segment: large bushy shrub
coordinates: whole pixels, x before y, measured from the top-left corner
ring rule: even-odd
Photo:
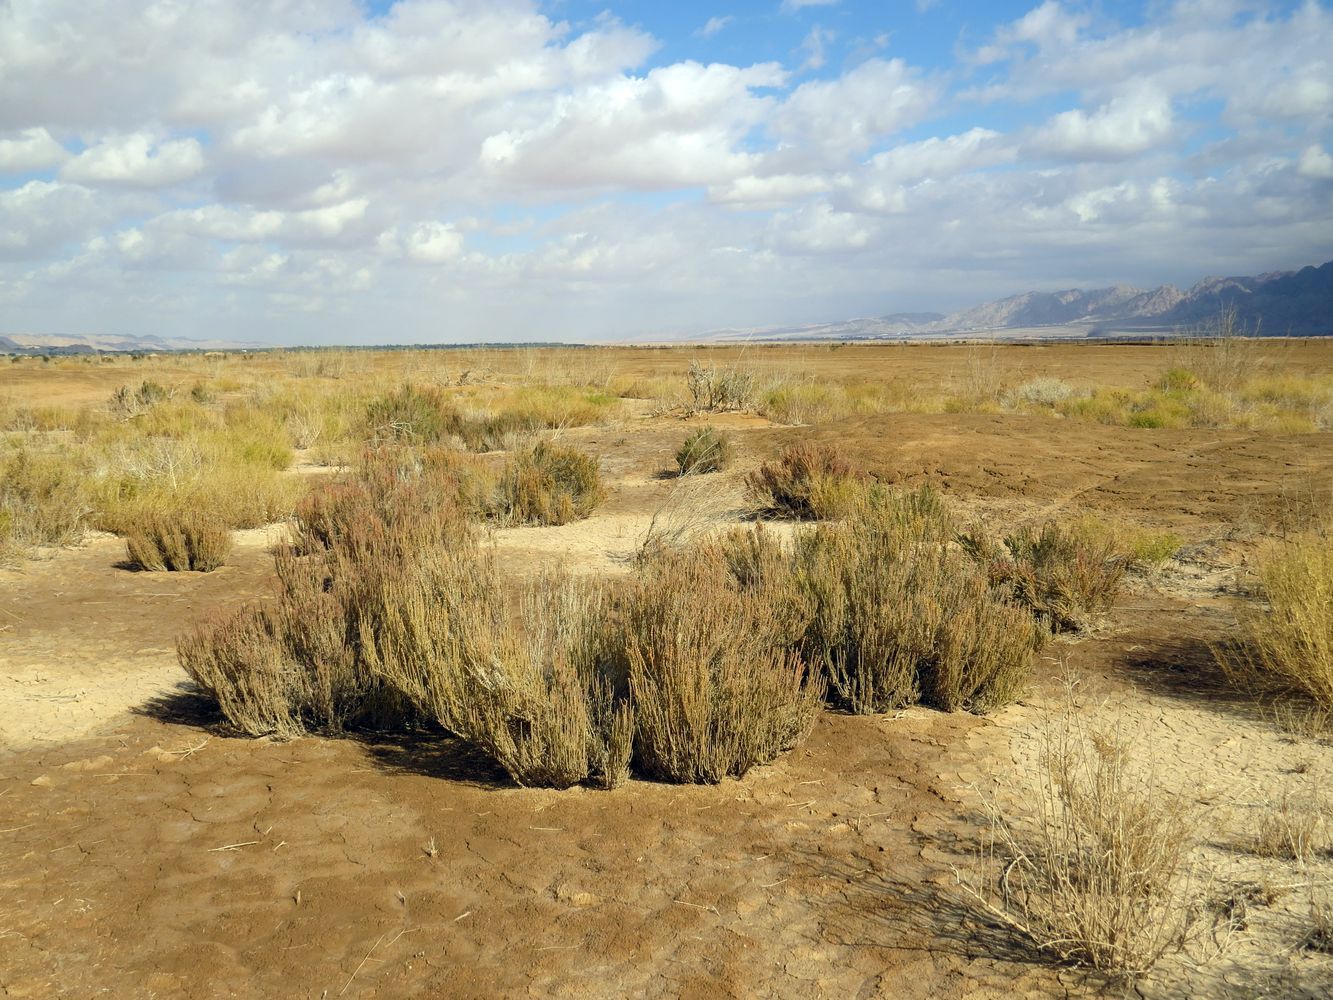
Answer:
[[[667,781],[716,782],[729,775],[739,776],[801,742],[813,724],[823,693],[822,677],[809,675],[795,647],[792,611],[797,596],[779,573],[756,572],[767,554],[756,550],[766,542],[740,538],[734,544],[667,553],[646,567],[628,595],[624,611],[624,651],[636,715],[635,762],[644,773]]]
[[[843,522],[818,526],[798,547],[798,574],[812,601],[811,620],[802,642],[806,657],[827,671],[831,695],[845,708],[858,713],[882,712],[920,701],[945,710],[987,711],[1013,700],[1026,682],[1041,638],[1029,613],[995,595],[983,573],[962,553],[951,547],[952,524],[937,494],[927,488],[903,495],[873,493]]]

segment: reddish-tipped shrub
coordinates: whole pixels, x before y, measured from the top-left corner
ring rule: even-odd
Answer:
[[[765,512],[778,516],[806,519],[834,517],[847,513],[854,505],[867,478],[866,474],[836,447],[802,442],[786,447],[775,464],[765,463],[746,478],[750,494]]]

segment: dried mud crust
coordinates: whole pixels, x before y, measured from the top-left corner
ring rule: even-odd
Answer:
[[[81,547],[57,551],[48,558],[26,563],[20,569],[0,570],[0,755],[15,747],[58,743],[90,734],[116,722],[150,697],[180,689],[185,679],[176,659],[175,638],[196,620],[268,593],[273,561],[268,549],[282,528],[235,532],[236,545],[227,565],[212,573],[147,573],[125,568],[125,541],[110,535],[96,535]]]
[[[998,951],[955,900],[947,868],[923,859],[915,826],[957,823],[958,795],[934,776],[977,720],[915,710],[896,720],[826,716],[805,748],[741,780],[703,788],[636,782],[612,792],[518,790],[444,740],[409,746],[397,740],[303,740],[284,745],[211,736],[193,726],[140,717],[111,738],[16,754],[0,760],[0,794],[6,820],[0,875],[0,923],[5,929],[0,985],[11,996],[324,996],[811,996],[960,997],[1045,996],[1063,990],[1054,972]]]
[[[1192,539],[1279,527],[1327,500],[1333,481],[1333,433],[1280,435],[1264,432],[1119,428],[1049,416],[1012,414],[890,414],[854,419],[819,427],[769,432],[772,452],[796,439],[836,442],[888,484],[912,484],[928,480],[954,496],[999,512],[1015,512],[1030,518],[1059,517],[1092,511],[1182,532]]]
[[[635,783],[613,793],[519,790],[448,743],[309,739],[285,745],[225,738],[182,688],[173,640],[194,618],[267,593],[273,572],[265,534],[243,534],[231,564],[215,574],[138,574],[117,568],[124,544],[109,537],[0,575],[0,996],[553,996],[1047,996],[1089,989],[1073,972],[1048,969],[961,905],[950,866],[967,857],[982,829],[974,788],[1032,765],[1019,750],[1053,697],[1049,687],[990,721],[918,711],[879,720],[826,715],[803,750],[715,789]],[[1125,600],[1134,607],[1095,641],[1056,647],[1076,667],[1104,679],[1125,713],[1157,713],[1183,734],[1201,727],[1218,739],[1171,743],[1183,771],[1208,765],[1221,740],[1241,731],[1264,746],[1275,737],[1260,719],[1235,724],[1237,702],[1219,692],[1177,698],[1205,662],[1197,640],[1227,627],[1226,584],[1251,550],[1246,531],[1275,523],[1300,492],[1333,469],[1333,435],[1263,436],[1232,432],[1130,431],[1037,417],[891,415],[796,431],[727,416],[740,452],[732,481],[794,437],[836,440],[891,483],[939,483],[963,513],[1027,519],[1100,511],[1179,531],[1194,546],[1166,573]],[[613,572],[672,490],[671,454],[694,421],[640,416],[623,426],[569,430],[567,438],[601,455],[611,494],[594,518],[570,526],[497,532],[497,557],[517,574],[560,560],[587,573]],[[1229,968],[1235,982],[1270,984],[1242,962]],[[1249,995],[1207,980],[1194,995]]]
[[[1191,857],[1210,902],[1234,908],[1235,927],[1220,926],[1189,952],[1168,957],[1135,989],[1143,998],[1264,996],[1317,1000],[1333,995],[1333,958],[1301,948],[1308,931],[1309,885],[1333,886],[1333,829],[1318,834],[1315,855],[1302,862],[1259,856],[1252,847],[1255,834],[1286,798],[1304,807],[1320,801],[1325,814],[1333,805],[1333,741],[1285,732],[1252,700],[1226,686],[1207,645],[1227,626],[1224,615],[1209,607],[1161,598],[1150,606],[1114,614],[1099,637],[1052,649],[1038,686],[1020,704],[1004,709],[997,725],[974,728],[967,736],[971,763],[953,776],[979,810],[987,797],[1013,816],[1028,811],[1022,802],[1040,770],[1044,731],[1069,702],[1062,677],[1076,678],[1072,701],[1081,724],[1127,740],[1135,765],[1146,769],[1163,795],[1181,797],[1198,814],[1198,845]],[[953,856],[951,862],[965,866],[969,859]]]

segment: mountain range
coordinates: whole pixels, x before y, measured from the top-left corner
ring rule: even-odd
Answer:
[[[151,335],[80,335],[13,333],[0,336],[0,354],[91,354],[109,352],[128,352],[135,353],[154,352],[253,349],[264,345],[217,340],[204,340],[181,337],[168,338]]]
[[[796,327],[716,331],[713,339],[816,340],[830,339],[929,338],[1022,331],[1024,335],[1041,337],[1044,331],[1065,336],[1108,336],[1162,334],[1202,329],[1216,322],[1224,310],[1233,310],[1237,330],[1252,334],[1308,336],[1333,335],[1333,265],[1332,261],[1294,271],[1265,273],[1256,276],[1208,277],[1184,291],[1170,284],[1147,290],[1125,285],[1088,290],[1070,289],[1053,292],[1027,292],[948,314],[928,313],[902,313]]]
[[[1319,266],[1250,276],[1205,278],[1184,292],[1170,284],[1147,290],[1127,285],[1019,294],[952,313],[909,312],[801,326],[716,330],[703,340],[826,340],[929,339],[980,335],[1026,337],[1095,337],[1161,335],[1205,329],[1226,310],[1233,310],[1238,330],[1254,335],[1333,336],[1333,260]],[[142,335],[51,335],[14,333],[0,336],[0,354],[196,351],[263,348],[261,344]]]

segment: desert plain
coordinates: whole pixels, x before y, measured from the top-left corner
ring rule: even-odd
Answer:
[[[6,450],[83,463],[95,485],[77,538],[15,548],[0,575],[0,995],[11,997],[1034,997],[1138,994],[1147,997],[1327,997],[1333,990],[1333,957],[1316,924],[1333,885],[1333,747],[1327,718],[1310,699],[1245,690],[1224,676],[1215,651],[1258,600],[1254,573],[1274,547],[1325,528],[1333,473],[1333,342],[1273,340],[1242,344],[840,345],[310,352],[16,360],[0,364]],[[97,492],[145,435],[188,437],[190,420],[139,432],[154,407],[278,414],[260,426],[284,437],[277,475],[291,496],[342,476],[362,445],[364,400],[407,384],[426,386],[477,411],[505,406],[531,386],[593,408],[473,449],[488,463],[543,437],[596,456],[606,495],[589,516],[556,526],[486,526],[484,542],[507,579],[556,567],[615,585],[655,533],[685,538],[756,520],[745,477],[796,442],[836,446],[886,490],[936,489],[958,524],[1002,532],[1049,523],[1100,525],[1109,538],[1150,539],[1153,556],[1130,565],[1110,607],[1043,645],[1021,697],[984,715],[914,706],[860,716],[827,706],[806,741],[742,776],[708,785],[632,779],[613,789],[520,787],[493,761],[450,734],[362,730],[284,740],[239,735],[179,666],[176,643],[195,623],[270,595],[288,518],[234,529],[226,563],[211,572],[147,572],[132,565]],[[1053,719],[1119,732],[1157,795],[1188,805],[1196,933],[1133,980],[1109,978],[1026,935],[968,888],[988,883],[996,814],[1021,817],[1034,798]],[[685,435],[707,425],[728,437],[735,453],[722,472],[680,477],[674,456]],[[686,386],[689,367],[746,374],[746,397],[709,411]],[[1309,832],[1294,851],[1256,849],[1257,833],[1278,823]],[[135,406],[124,393],[149,382],[166,393]]]

